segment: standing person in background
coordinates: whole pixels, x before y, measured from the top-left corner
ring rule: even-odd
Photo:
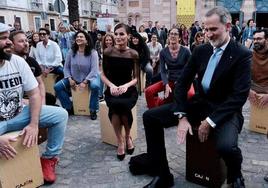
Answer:
[[[150,53],[148,47],[144,41],[141,35],[137,33],[133,33],[132,36],[131,40],[129,44],[129,47],[137,51],[139,55],[139,61],[140,69],[144,72],[146,73],[146,87],[150,85],[151,84],[151,80],[153,75],[153,68],[151,64],[150,63]]]
[[[21,25],[22,24],[18,21],[15,21],[14,24],[14,30],[12,31],[17,31],[22,30]]]
[[[114,46],[115,44],[115,40],[113,34],[109,33],[107,33],[103,38],[102,42],[102,46],[101,55],[102,59],[100,63],[100,71],[102,74],[102,67],[103,53],[106,48],[110,48]],[[100,86],[99,99],[100,101],[104,100],[104,94],[103,96],[104,92],[103,94],[104,88],[104,84],[102,80],[100,80]]]
[[[167,37],[167,33],[161,29],[160,24],[159,22],[156,22],[156,27],[154,28],[156,28],[154,32],[157,36],[158,40],[158,41],[162,46],[163,47],[165,46]]]
[[[143,38],[145,43],[149,42],[148,41],[148,35],[145,31],[145,29],[144,25],[141,25],[139,28],[139,33]]]
[[[67,55],[66,60],[64,67],[64,78],[56,83],[54,87],[56,94],[60,101],[62,106],[67,110],[70,115],[74,114],[73,113],[73,105],[69,97],[70,89],[75,89],[73,90],[79,89],[84,90],[87,85],[90,90],[90,102],[89,106],[90,112],[90,116],[91,120],[97,120],[97,113],[99,106],[99,102],[98,100],[100,83],[99,72],[99,60],[98,55],[94,47],[92,40],[86,32],[82,31],[79,31],[74,35],[75,41],[72,48]]]
[[[131,109],[135,106],[138,98],[138,92],[136,86],[139,76],[138,54],[135,50],[131,49],[127,46],[128,42],[128,38],[130,33],[129,28],[127,25],[120,23],[114,27],[115,47],[106,48],[104,51],[103,60],[103,71],[101,75],[102,80],[107,86],[105,93],[105,100],[108,107],[109,111],[108,115],[115,132],[117,139],[118,144],[117,153],[117,158],[122,161],[125,157],[125,148],[128,155],[134,153],[134,145],[130,133],[131,128],[133,120]],[[125,130],[125,139],[121,132],[123,126]]]
[[[36,32],[32,34],[31,39],[31,45],[30,49],[29,56],[35,59],[36,59],[37,53],[36,47],[38,42],[40,42],[39,34],[40,33]]]
[[[232,38],[238,42],[240,41],[241,34],[241,30],[239,20],[236,20],[235,23],[236,24],[232,26],[232,31],[231,29],[232,34]]]
[[[137,31],[136,27],[137,26],[133,25],[133,21],[132,17],[130,17],[128,18],[128,22],[127,26],[129,27],[130,33],[131,34],[138,32]]]
[[[93,41],[93,45],[95,46],[97,39],[98,41],[97,37],[99,33],[103,35],[106,33],[99,30],[98,29],[97,23],[95,21],[92,26],[91,32],[90,30],[88,33],[91,37]]]
[[[194,41],[192,44],[192,47],[191,45],[190,49],[192,53],[196,47],[203,44],[205,39],[204,34],[204,32],[203,34],[200,30],[199,32],[197,32],[195,36]]]
[[[75,33],[76,32],[70,31],[70,30],[67,25],[61,22],[60,22],[58,26],[57,39],[59,47],[60,47],[63,59],[64,62],[66,60],[66,56],[69,50],[71,49],[73,41],[73,37]]]
[[[195,22],[191,29],[190,38],[190,48],[193,42],[194,42],[194,38],[197,32],[200,31],[202,32],[202,30],[199,26],[199,22],[197,21],[195,21]]]
[[[145,29],[146,34],[147,32],[149,43],[151,40],[152,35],[155,31],[154,27],[152,26],[153,22],[152,21],[148,21],[148,28]]]
[[[182,38],[181,39],[181,44],[184,46],[188,46],[189,37],[189,33],[187,27],[183,24],[181,24],[180,29],[180,34]]]
[[[255,20],[252,19],[248,20],[247,25],[247,26],[243,32],[242,37],[242,44],[248,47],[249,48],[253,47],[253,32],[257,30],[256,29],[254,26],[254,21]]]
[[[64,78],[63,77],[62,57],[62,56],[60,48],[57,43],[49,39],[50,34],[49,30],[48,30],[44,28],[40,28],[39,31],[39,35],[41,42],[38,43],[36,47],[37,54],[36,55],[36,60],[40,65],[42,69],[44,77],[48,75],[46,74],[53,73],[57,75],[58,75],[58,79]]]
[[[153,76],[152,80],[155,76],[155,79],[154,79],[155,81],[151,81],[151,84],[155,83],[157,81],[160,81],[161,79],[160,75],[158,76],[160,69],[160,65],[159,67],[160,61],[160,51],[162,50],[162,46],[158,41],[157,43],[157,38],[156,34],[152,34],[151,42],[147,43],[148,48],[149,48],[150,53],[150,57],[151,65],[153,69]],[[158,79],[156,77],[160,77]]]

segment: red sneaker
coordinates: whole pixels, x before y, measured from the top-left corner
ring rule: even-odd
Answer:
[[[45,183],[49,183],[51,184],[55,182],[56,178],[55,172],[55,168],[56,164],[58,164],[59,159],[55,157],[53,158],[41,158],[43,157],[40,158],[42,169],[43,175]]]

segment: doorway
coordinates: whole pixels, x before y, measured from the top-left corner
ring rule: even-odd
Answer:
[[[268,21],[267,16],[268,18],[268,12],[263,12],[259,13],[261,12],[256,12],[256,25],[258,28],[265,27],[263,28],[268,28]]]
[[[238,12],[233,12],[235,13],[230,13],[232,18],[232,24],[235,25],[236,20],[241,20],[239,19],[240,17],[240,13]]]

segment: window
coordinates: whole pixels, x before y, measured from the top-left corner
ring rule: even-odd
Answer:
[[[4,16],[0,16],[0,23],[5,23],[5,17]]]
[[[51,31],[55,31],[55,19],[50,19],[50,27]]]
[[[87,25],[87,21],[84,21],[84,24],[83,24],[86,30],[88,28]]]
[[[159,4],[157,5],[161,4],[161,0],[154,0],[154,4]]]
[[[39,17],[34,17],[35,30],[38,31],[39,31],[39,29],[41,26],[41,18]]]

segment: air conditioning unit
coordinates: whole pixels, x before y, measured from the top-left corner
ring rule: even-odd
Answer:
[[[54,11],[54,7],[52,3],[48,3],[48,10],[50,11]]]

